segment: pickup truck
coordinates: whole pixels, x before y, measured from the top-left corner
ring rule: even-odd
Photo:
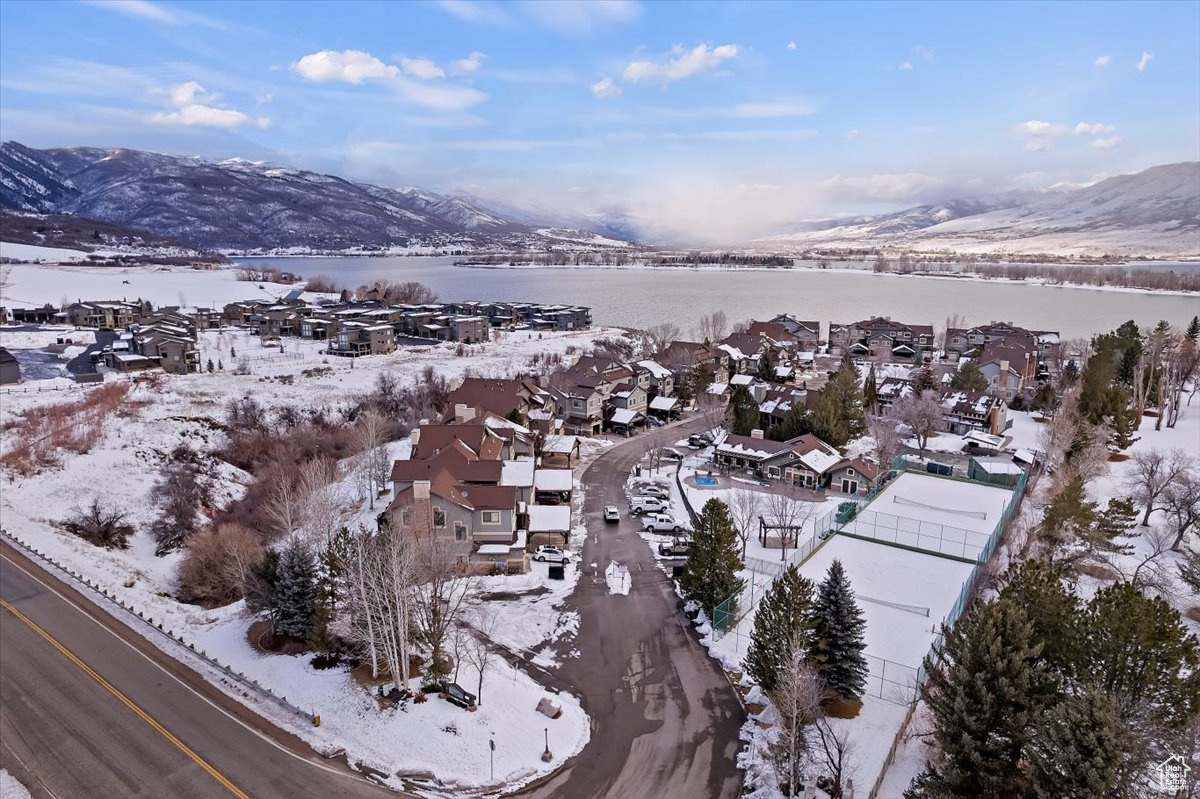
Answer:
[[[630,512],[635,515],[649,512],[654,513],[669,510],[669,504],[663,500],[655,497],[635,496],[630,499]]]
[[[660,556],[678,558],[687,556],[691,541],[685,540],[678,540],[673,543],[665,543],[659,544],[658,549]]]
[[[643,524],[643,530],[647,532],[661,533],[666,532],[678,533],[684,529],[682,525],[671,516],[667,514],[660,513],[647,517]]]

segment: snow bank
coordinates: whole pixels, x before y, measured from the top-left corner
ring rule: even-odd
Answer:
[[[14,776],[4,769],[0,769],[0,799],[32,799],[32,795]]]

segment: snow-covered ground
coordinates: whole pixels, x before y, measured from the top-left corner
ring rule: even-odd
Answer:
[[[62,262],[79,261],[86,259],[91,253],[81,250],[40,246],[9,242],[0,242],[0,259],[9,259],[18,261],[54,263]]]
[[[537,701],[548,693],[523,671],[513,668],[497,655],[488,665],[479,712],[469,713],[437,699],[404,710],[380,709],[371,693],[344,669],[314,670],[307,656],[265,655],[250,645],[245,634],[251,621],[240,604],[209,611],[173,600],[179,553],[156,558],[148,526],[157,514],[155,486],[163,460],[180,442],[209,453],[224,440],[219,428],[228,400],[250,395],[268,407],[291,404],[306,408],[322,406],[336,417],[388,370],[404,385],[418,381],[426,367],[450,380],[465,374],[509,375],[549,352],[586,351],[594,339],[613,332],[600,329],[561,334],[511,333],[500,341],[471,346],[466,357],[456,357],[453,345],[438,345],[348,361],[321,355],[314,343],[286,341],[283,356],[240,331],[202,334],[205,357],[224,358],[224,371],[162,378],[159,384],[134,385],[123,408],[106,418],[102,438],[89,453],[63,455],[62,464],[25,477],[8,471],[0,475],[0,515],[5,530],[87,577],[222,662],[322,718],[321,728],[270,713],[322,751],[344,747],[352,758],[392,775],[432,772],[443,784],[430,790],[441,793],[468,788],[485,792],[489,782],[488,739],[496,739],[496,780],[512,787],[553,769],[582,748],[589,736],[588,719],[574,696],[557,695],[564,714],[553,721],[536,712]],[[529,575],[480,578],[472,606],[486,605],[496,618],[494,640],[524,657],[549,644],[563,650],[578,627],[578,617],[560,607],[578,579],[578,569],[571,568],[565,581],[548,581],[545,567],[534,563]],[[97,495],[127,511],[136,531],[127,550],[102,550],[58,530],[54,523]],[[46,403],[79,399],[92,389],[80,388],[73,392],[6,394],[0,408],[0,453],[9,450],[19,432],[22,412]],[[232,466],[218,464],[217,505],[240,497],[250,477]],[[46,333],[6,333],[1,344],[43,345]],[[542,763],[542,728],[549,728],[553,761]],[[544,668],[556,665],[555,654],[541,651],[528,658]],[[475,672],[464,664],[460,680],[474,692]],[[234,375],[232,364],[247,358],[251,374]],[[402,456],[406,442],[395,443],[391,455]],[[488,592],[509,594],[512,598],[484,599]],[[366,504],[350,489],[346,501]],[[573,546],[583,541],[577,529]]]
[[[233,268],[203,269],[161,266],[111,266],[12,264],[0,266],[0,271],[9,282],[3,291],[3,304],[8,307],[32,307],[81,300],[146,299],[156,306],[170,305],[220,308],[230,302],[255,299],[277,299],[298,286],[261,282],[237,281],[237,270]],[[4,248],[29,246],[4,244]]]
[[[14,776],[4,769],[0,769],[0,799],[32,799],[31,794]]]

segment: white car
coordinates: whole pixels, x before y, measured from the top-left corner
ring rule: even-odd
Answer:
[[[684,528],[679,522],[669,515],[660,513],[649,517],[643,522],[643,530],[647,532],[664,533],[666,532],[675,533],[683,532]]]
[[[635,493],[639,496],[656,497],[662,499],[668,499],[670,495],[668,490],[656,485],[649,485],[636,488]]]
[[[615,506],[605,506],[603,513],[603,518],[606,523],[614,523],[619,522],[620,518],[619,509]]]
[[[566,564],[571,562],[571,554],[554,545],[544,545],[537,548],[534,556],[534,560],[540,562],[549,562]]]
[[[654,513],[669,510],[669,504],[663,500],[656,497],[637,496],[630,498],[630,512],[635,515],[648,512]]]

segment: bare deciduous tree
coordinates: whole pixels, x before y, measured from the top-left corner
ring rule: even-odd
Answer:
[[[431,676],[442,677],[446,674],[444,648],[448,633],[458,622],[460,612],[474,582],[468,573],[464,562],[460,561],[454,543],[430,534],[417,535],[414,550],[417,582],[412,597],[414,626],[420,639],[430,650],[429,669]]]
[[[892,408],[894,415],[911,430],[918,444],[919,454],[923,457],[929,439],[943,427],[944,411],[934,391],[925,391],[902,398],[895,402]]]
[[[782,482],[775,486],[776,490],[766,496],[765,505],[765,514],[778,531],[781,545],[781,560],[786,560],[789,545],[793,548],[798,547],[799,538],[814,511],[814,505],[799,498],[797,487],[790,483]]]
[[[804,767],[809,755],[808,727],[821,715],[821,704],[826,696],[826,690],[818,673],[809,663],[801,646],[793,646],[787,661],[780,670],[777,686],[769,696],[780,718],[770,752],[780,784],[780,789],[786,797],[797,796],[802,784]]]
[[[469,623],[475,632],[469,636],[465,645],[464,653],[467,660],[477,672],[477,686],[476,694],[478,704],[482,705],[482,687],[486,671],[493,653],[492,637],[497,627],[497,615],[485,605],[480,605],[475,611]]]
[[[1163,508],[1156,504],[1167,488],[1180,475],[1192,467],[1191,458],[1180,449],[1174,449],[1169,453],[1156,449],[1136,452],[1132,458],[1132,469],[1127,475],[1125,484],[1133,500],[1145,507],[1141,523],[1143,527],[1148,525],[1152,513]]]
[[[360,414],[355,426],[355,438],[359,452],[355,465],[355,473],[360,490],[368,495],[371,509],[375,508],[375,499],[381,487],[385,486],[391,465],[387,453],[386,444],[391,426],[381,414],[372,409],[368,409]]]
[[[1164,506],[1168,520],[1168,529],[1172,537],[1171,550],[1178,552],[1186,536],[1200,525],[1200,477],[1196,473],[1192,460],[1188,459],[1189,464],[1186,470],[1178,475],[1164,490]]]
[[[349,588],[344,607],[349,623],[349,637],[365,649],[375,678],[383,671],[387,671],[398,684],[406,684],[410,677],[410,631],[413,626],[413,596],[416,570],[411,531],[402,529],[383,530],[374,536],[362,526],[352,537],[347,565],[347,581]]]
[[[679,339],[681,333],[680,326],[673,322],[664,322],[644,329],[644,336],[648,353],[655,353],[660,351],[673,341]]]
[[[877,461],[884,470],[890,469],[893,461],[902,449],[902,438],[897,430],[898,421],[894,418],[872,417],[869,423],[869,432],[875,442],[873,453]]]
[[[746,556],[746,551],[749,537],[759,525],[759,521],[762,511],[762,493],[745,489],[736,489],[729,497],[729,511],[738,537],[741,543],[741,556],[744,563]]]
[[[728,326],[728,318],[726,312],[722,310],[718,310],[699,318],[695,332],[697,339],[703,342],[716,343],[725,337],[725,332]]]

